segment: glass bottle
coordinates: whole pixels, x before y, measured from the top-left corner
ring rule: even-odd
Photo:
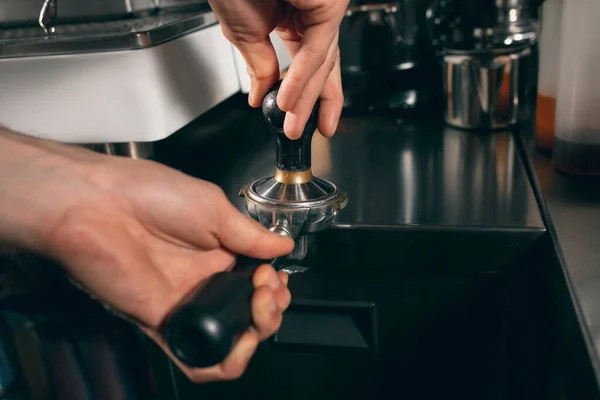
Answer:
[[[536,108],[535,133],[535,142],[538,149],[548,152],[552,150],[555,132],[555,117],[560,49],[561,29],[561,22],[563,10],[563,0],[546,0],[541,7],[541,29],[538,42],[539,56],[539,63]]]
[[[600,175],[600,80],[598,76],[600,69],[600,47],[597,42],[600,35],[600,25],[598,21],[600,14],[600,0],[576,0],[564,2],[562,25],[558,87],[557,93],[553,163],[556,168],[564,172],[583,175]]]

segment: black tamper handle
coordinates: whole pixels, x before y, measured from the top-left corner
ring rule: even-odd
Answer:
[[[238,257],[235,266],[229,271],[218,273],[213,276],[183,301],[164,321],[161,330],[164,338],[171,351],[178,359],[189,367],[202,368],[213,366],[223,361],[229,354],[241,334],[247,330],[252,324],[251,298],[254,292],[252,277],[255,270],[262,264],[271,264],[276,266],[281,259],[269,260],[262,260],[244,257]]]
[[[289,139],[284,133],[283,125],[286,113],[281,110],[277,105],[277,96],[282,81],[278,81],[269,91],[263,100],[262,107],[262,112],[268,127],[275,137],[276,141],[276,163],[277,169],[287,172],[300,172],[309,170],[311,167],[311,144],[313,135],[317,127],[318,121],[319,100],[314,106],[300,138],[296,140]]]

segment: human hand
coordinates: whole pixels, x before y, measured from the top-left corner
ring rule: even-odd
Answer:
[[[267,92],[279,78],[279,65],[275,51],[268,35],[275,30],[286,46],[293,59],[281,86],[277,100],[279,108],[287,113],[284,125],[284,131],[289,138],[296,139],[300,137],[317,98],[321,98],[318,129],[324,136],[332,136],[336,131],[343,105],[343,98],[338,41],[339,27],[350,0],[208,0],[219,19],[225,36],[239,49],[247,64],[251,82],[249,101],[251,106],[258,107]]]
[[[0,162],[3,166],[0,176],[0,185],[7,190],[0,198],[0,207],[10,218],[0,219],[0,238],[45,253],[61,263],[77,283],[113,309],[138,322],[142,330],[172,357],[157,330],[164,318],[182,298],[206,278],[231,266],[237,253],[259,258],[272,258],[289,253],[293,248],[293,241],[270,232],[235,209],[218,187],[153,162],[100,155],[80,148],[14,136],[8,139],[0,134]],[[191,380],[201,382],[236,378],[242,374],[258,343],[273,334],[278,328],[290,300],[286,274],[276,272],[269,265],[263,265],[254,273],[253,282],[256,288],[252,301],[253,318],[256,328],[244,333],[226,360],[214,367],[199,369],[188,368],[175,359],[176,363]]]

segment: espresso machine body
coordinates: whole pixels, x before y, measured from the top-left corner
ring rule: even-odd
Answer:
[[[144,149],[129,151],[130,147],[139,147],[136,143],[152,143],[167,137],[210,109],[237,93],[249,91],[249,80],[243,58],[224,36],[217,20],[205,0],[179,0],[93,1],[49,0],[45,2],[25,0],[2,2],[0,10],[0,91],[11,95],[0,96],[0,124],[10,129],[40,137],[86,145],[132,156],[148,154]],[[273,39],[282,70],[289,65],[290,59],[281,41],[273,34]],[[42,10],[44,4],[52,5],[45,10],[57,10],[44,17]],[[39,27],[47,16],[50,30]]]
[[[57,21],[82,21],[115,19],[148,14],[158,9],[165,10],[189,10],[205,8],[208,4],[207,0],[106,0],[94,1],[60,0],[60,9],[57,14]],[[36,25],[38,20],[43,1],[33,0],[5,0],[0,3],[0,26],[4,27],[9,26]]]

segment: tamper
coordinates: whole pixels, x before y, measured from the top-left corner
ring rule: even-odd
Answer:
[[[274,176],[260,179],[242,188],[239,194],[245,198],[246,208],[250,216],[272,231],[293,238],[296,243],[293,253],[301,258],[306,251],[306,239],[304,235],[327,229],[333,222],[336,214],[346,206],[347,196],[330,181],[312,176],[311,167],[311,141],[316,129],[319,103],[315,106],[300,138],[292,141],[285,136],[283,129],[285,113],[277,107],[276,98],[281,82],[277,82],[263,100],[262,111],[268,127],[276,139],[276,168]],[[187,366],[200,368],[216,365],[225,359],[240,335],[252,325],[251,300],[254,290],[252,275],[259,266],[266,263],[272,264],[276,269],[280,269],[286,257],[273,260],[259,260],[239,256],[234,266],[228,271],[215,274],[181,303],[164,321],[161,331],[172,353]]]

